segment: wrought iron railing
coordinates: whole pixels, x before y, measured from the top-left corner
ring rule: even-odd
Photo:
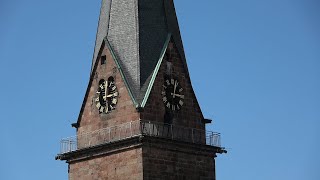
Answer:
[[[87,133],[80,134],[80,135],[62,139],[60,143],[60,153],[62,154],[94,146],[119,141],[138,136],[151,136],[181,141],[199,144],[206,144],[212,146],[221,147],[220,137],[220,133],[213,132],[209,131],[205,131],[197,129],[178,126],[170,124],[166,124],[149,121],[142,120],[138,120],[119,125],[102,129]]]

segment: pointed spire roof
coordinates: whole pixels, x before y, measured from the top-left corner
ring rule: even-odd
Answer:
[[[160,59],[163,58],[163,50],[169,34],[177,47],[181,57],[185,64],[186,73],[188,73],[184,51],[174,5],[173,0],[102,0],[94,53],[92,63],[92,70],[98,55],[100,47],[105,37],[109,42],[114,54],[118,60],[125,77],[135,100],[140,104],[144,98],[152,76],[155,71],[156,66]]]

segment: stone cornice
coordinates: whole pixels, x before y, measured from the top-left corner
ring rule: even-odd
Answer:
[[[141,135],[142,136],[137,136],[126,139],[119,141],[99,145],[90,147],[67,153],[57,155],[55,160],[65,160],[69,163],[78,162],[76,161],[81,161],[106,155],[116,153],[130,149],[139,148],[143,147],[143,149],[151,147],[155,148],[164,149],[171,151],[179,152],[196,155],[209,156],[215,158],[217,153],[221,154],[228,152],[222,148],[218,147],[211,146],[203,144],[198,144],[168,139],[156,137],[149,136],[145,136]]]

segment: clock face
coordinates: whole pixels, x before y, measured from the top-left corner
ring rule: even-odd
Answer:
[[[97,109],[98,107],[99,113],[108,113],[115,109],[117,103],[118,93],[118,92],[112,77],[112,80],[108,81],[102,80],[99,81],[99,86],[97,92],[97,96],[95,100],[96,104]]]
[[[173,111],[177,111],[181,109],[184,103],[184,93],[183,95],[184,90],[181,86],[178,80],[174,78],[165,78],[162,94],[163,98],[162,99],[164,103],[165,107]]]

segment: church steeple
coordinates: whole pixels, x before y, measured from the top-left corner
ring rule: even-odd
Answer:
[[[188,71],[173,0],[102,0],[102,4],[89,83],[86,91],[77,122],[73,124],[77,131],[77,136],[72,137],[61,140],[61,151],[55,159],[66,160],[69,165],[69,180],[106,179],[118,180],[129,179],[143,180],[164,179],[215,179],[215,158],[217,154],[226,152],[220,143],[220,133],[206,131],[205,125],[212,121],[204,118],[200,106],[194,93]]]
[[[104,38],[108,40],[117,58],[132,91],[133,96],[138,103],[142,102],[150,82],[150,79],[157,63],[161,57],[161,53],[164,47],[165,41],[170,33],[174,42],[185,65],[186,72],[187,71],[186,62],[181,38],[173,1],[171,0],[102,0],[94,53],[92,63],[92,69],[98,57],[99,50]]]

